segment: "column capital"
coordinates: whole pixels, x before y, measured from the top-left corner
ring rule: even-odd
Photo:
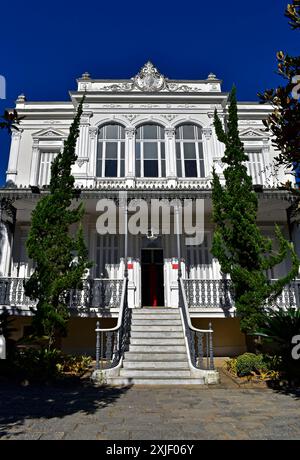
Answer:
[[[167,127],[169,128],[165,128],[165,134],[168,139],[173,139],[175,135],[175,128],[173,128]]]
[[[81,116],[80,122],[80,126],[89,126],[90,122],[90,118],[92,117],[93,113],[94,112],[88,111],[84,111]]]
[[[133,139],[133,138],[135,134],[135,128],[131,127],[127,127],[126,129],[125,127],[125,134],[128,139]]]
[[[18,129],[12,129],[12,130],[11,134],[13,139],[20,139],[23,131],[24,130],[20,128]]]
[[[91,139],[95,139],[96,137],[98,132],[98,128],[96,127],[90,127],[89,130],[89,132]]]
[[[206,139],[206,140],[210,140],[212,136],[212,128],[208,127],[204,127],[202,130],[204,135]]]

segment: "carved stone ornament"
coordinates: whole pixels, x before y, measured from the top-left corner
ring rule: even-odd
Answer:
[[[78,164],[80,168],[84,165],[83,164],[88,162],[89,160],[90,159],[83,157],[85,158],[78,158],[77,160],[77,164]]]
[[[95,139],[97,134],[98,130],[96,127],[93,127],[89,128],[89,131],[91,139]]]
[[[176,115],[168,114],[164,114],[166,115],[162,115],[163,117],[169,121],[173,121],[176,117]]]
[[[125,128],[126,137],[129,139],[133,139],[135,133],[135,129],[133,128]]]
[[[212,129],[208,127],[204,128],[203,129],[203,133],[206,139],[209,140],[210,140],[210,139],[212,135]]]
[[[173,128],[166,128],[165,131],[165,133],[168,139],[173,139],[175,135],[175,129]]]
[[[129,92],[135,89],[145,92],[158,92],[162,90],[173,92],[197,92],[202,91],[196,87],[192,87],[188,85],[184,85],[176,83],[170,83],[157,69],[149,60],[141,69],[139,73],[134,77],[130,81],[122,83],[115,83],[101,87],[101,91],[120,92]]]
[[[127,115],[123,115],[130,121],[134,120],[137,116],[137,114],[125,114]]]
[[[165,80],[164,76],[162,76],[149,60],[142,68],[140,72],[133,79],[135,85],[142,91],[151,92],[156,91],[160,91],[165,85]]]

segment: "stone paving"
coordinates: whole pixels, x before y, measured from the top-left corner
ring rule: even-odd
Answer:
[[[277,439],[300,439],[300,393],[280,393],[270,389],[242,389],[232,384],[207,387],[203,386],[177,386],[109,388],[95,388],[88,385],[82,387],[29,386],[25,387],[0,384],[0,439],[32,439],[69,440],[73,439],[98,440],[184,440]]]

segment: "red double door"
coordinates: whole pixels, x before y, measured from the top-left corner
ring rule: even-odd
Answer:
[[[163,271],[163,249],[150,248],[152,249],[143,249],[142,252],[141,262],[142,276],[142,306],[153,307],[164,306],[164,294]]]

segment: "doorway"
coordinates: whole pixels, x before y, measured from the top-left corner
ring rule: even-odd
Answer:
[[[141,256],[141,263],[142,285],[142,306],[153,307],[164,306],[164,285],[163,266],[164,262],[163,257],[163,250],[154,248],[149,248],[145,249],[142,249]]]

